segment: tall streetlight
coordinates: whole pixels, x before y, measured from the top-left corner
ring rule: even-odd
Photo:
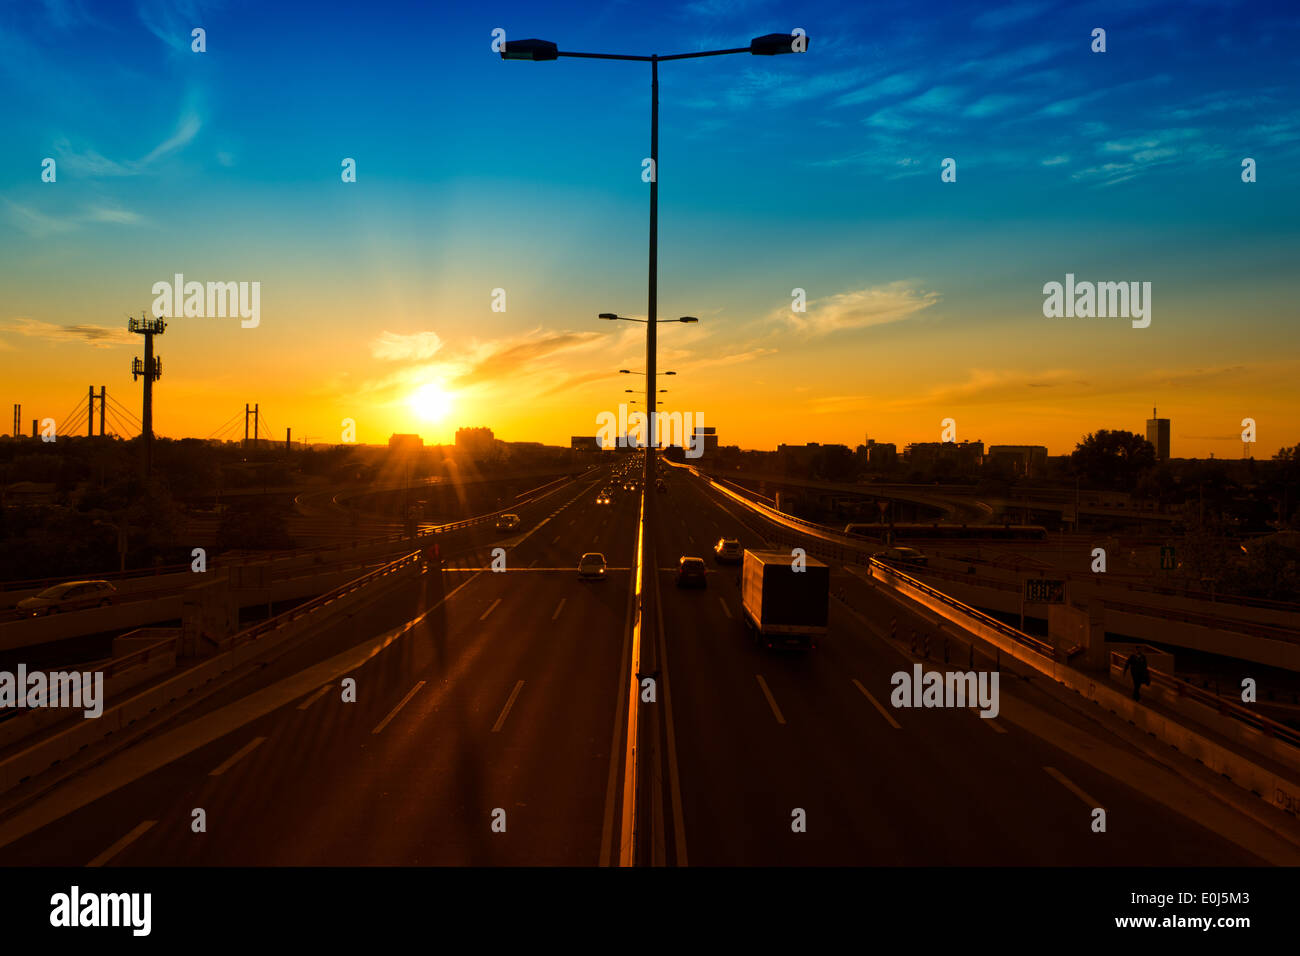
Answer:
[[[657,309],[658,194],[659,157],[658,152],[658,64],[666,61],[745,53],[764,56],[807,51],[808,39],[803,30],[797,30],[790,34],[770,34],[753,39],[748,47],[668,55],[637,56],[560,51],[555,43],[537,39],[504,42],[499,52],[503,59],[550,61],[563,57],[649,62],[651,67],[651,156],[648,262],[648,317],[643,321],[646,326],[646,411],[650,418],[650,431],[645,454],[645,489],[649,489],[655,474],[656,429]],[[633,803],[627,803],[628,789],[625,785],[624,818],[626,839],[621,846],[619,858],[624,865],[635,862],[637,855],[636,829],[641,825]],[[640,717],[635,705],[638,680],[631,684],[628,715],[629,725],[629,760],[636,747],[640,724],[649,717]],[[651,540],[655,497],[647,495],[643,499],[642,535],[647,542]],[[647,663],[633,642],[633,664],[638,670]],[[641,578],[637,583],[638,603],[649,574],[644,564]],[[630,768],[631,791],[635,792],[640,780],[633,763]],[[616,320],[623,318],[606,312],[601,318]],[[636,632],[643,622],[638,604]],[[683,317],[675,321],[692,321],[692,317]],[[656,656],[652,649],[647,658]]]
[[[766,56],[807,51],[809,39],[801,29],[790,34],[775,33],[754,38],[747,47],[667,55],[644,56],[560,51],[556,43],[534,38],[502,43],[499,56],[507,60],[552,61],[561,57],[648,62],[651,66],[651,157],[648,277],[648,318],[642,321],[647,325],[647,382],[646,399],[648,404],[654,401],[656,365],[657,293],[658,200],[659,157],[658,152],[658,107],[659,103],[658,66],[660,62],[745,53]],[[655,436],[653,415],[650,441],[647,448],[646,467],[647,481],[653,475]],[[600,317],[612,320],[623,318],[607,312]],[[684,317],[675,321],[698,321],[690,317]]]

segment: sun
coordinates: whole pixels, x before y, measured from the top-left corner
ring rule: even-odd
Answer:
[[[422,386],[412,393],[409,400],[410,407],[421,420],[428,422],[440,422],[446,418],[451,408],[451,397],[437,383],[429,383]]]

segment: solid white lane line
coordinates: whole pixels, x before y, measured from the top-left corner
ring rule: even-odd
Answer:
[[[480,622],[486,619],[496,607],[500,604],[502,599],[498,598],[493,601],[493,602],[484,612],[479,619]]]
[[[784,726],[785,720],[777,704],[764,679],[761,675],[756,674],[757,680],[778,723]]]
[[[505,721],[517,697],[525,682],[521,679],[516,684],[497,720],[492,729],[492,733],[499,732]]]
[[[88,868],[100,867],[117,855],[156,824],[157,820],[145,820],[123,837],[117,841],[87,864]]]
[[[1044,767],[1045,771],[1082,800],[1089,808],[1099,808],[1104,806],[1101,803],[1090,796],[1066,777],[1059,771],[1052,767]]]
[[[327,693],[331,686],[327,684],[318,689],[315,693],[310,696],[298,705],[297,709],[301,711],[306,710],[326,693]]]
[[[889,723],[896,729],[901,729],[900,725],[893,717],[879,702],[856,678],[851,681],[857,688],[874,706]]]
[[[426,681],[419,681],[407,694],[389,713],[372,731],[372,735],[379,734],[405,705],[424,685]]]
[[[719,595],[718,600],[724,612],[729,619],[733,619],[733,615],[730,611],[725,599],[720,596]]]
[[[210,772],[209,776],[216,776],[224,774],[231,767],[267,739],[266,737],[256,737],[215,769]]]
[[[551,618],[552,621],[556,620],[560,614],[568,598],[561,598]]]

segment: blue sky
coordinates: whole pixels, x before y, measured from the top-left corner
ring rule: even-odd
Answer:
[[[1239,454],[1237,420],[1259,418],[1263,454],[1294,442],[1295,304],[1300,138],[1295,81],[1300,11],[1288,4],[1177,3],[987,4],[704,2],[647,6],[629,3],[322,4],[13,2],[0,2],[0,74],[5,140],[0,152],[0,361],[23,371],[13,401],[62,409],[93,379],[135,397],[121,373],[135,346],[120,329],[124,315],[148,307],[152,282],[172,276],[261,280],[266,319],[256,333],[206,320],[172,328],[162,350],[175,374],[160,386],[159,432],[205,436],[246,401],[260,400],[299,432],[327,435],[350,413],[369,442],[406,429],[445,441],[458,425],[491,424],[503,438],[562,442],[622,396],[616,368],[640,361],[640,327],[592,322],[597,311],[644,315],[648,65],[594,61],[503,62],[489,50],[494,27],[580,51],[647,54],[742,46],[754,35],[803,28],[812,39],[807,56],[730,56],[661,66],[661,315],[698,314],[699,327],[665,327],[661,363],[681,370],[674,395],[746,447],[805,441],[936,440],[940,417],[958,417],[960,437],[1047,444],[1056,454],[1096,427],[1138,428],[1155,400],[1174,418],[1175,454]],[[1040,287],[1069,273],[1097,280],[1151,280],[1156,291],[1152,328],[1134,331],[1122,320],[1045,320]],[[409,390],[432,380],[457,399],[450,419],[423,427],[405,421]],[[807,289],[809,313],[790,314],[791,288]],[[491,288],[509,291],[505,314],[486,308]],[[341,158],[357,159],[357,183],[340,184]],[[1241,183],[1242,157],[1258,161],[1258,183]],[[57,184],[40,182],[42,158],[58,161]],[[191,27],[206,29],[207,52],[190,51]],[[957,160],[957,182],[939,181],[943,158]],[[1090,52],[1093,28],[1106,29],[1106,53]]]

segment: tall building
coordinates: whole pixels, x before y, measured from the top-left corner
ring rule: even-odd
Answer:
[[[486,427],[462,427],[457,429],[455,437],[455,443],[457,450],[474,458],[486,458],[494,451],[496,444],[492,430]]]
[[[1146,439],[1155,449],[1157,460],[1164,461],[1170,459],[1170,419],[1163,419],[1156,417],[1156,408],[1153,407],[1152,418],[1146,421]]]

